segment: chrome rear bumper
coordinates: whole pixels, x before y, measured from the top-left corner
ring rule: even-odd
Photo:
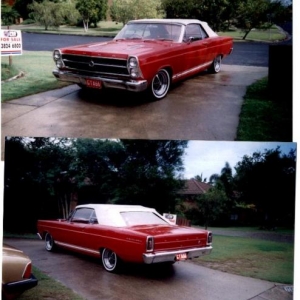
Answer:
[[[169,262],[176,261],[176,255],[178,254],[187,253],[187,259],[190,259],[205,255],[210,254],[212,250],[212,246],[206,246],[208,247],[198,248],[193,248],[181,250],[150,253],[144,253],[143,256],[144,263],[148,264],[166,262],[171,261]]]
[[[69,82],[76,83],[81,85],[86,86],[86,79],[89,79],[101,81],[105,89],[106,88],[111,88],[127,90],[135,92],[139,92],[143,91],[147,89],[147,81],[145,80],[137,80],[139,81],[131,80],[124,80],[116,79],[101,77],[96,77],[77,74],[65,71],[61,71],[56,69],[52,71],[53,75],[59,80]]]

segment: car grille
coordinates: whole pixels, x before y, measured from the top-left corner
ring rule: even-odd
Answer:
[[[127,59],[119,59],[98,57],[84,56],[73,55],[67,54],[63,54],[62,57],[65,66],[69,69],[75,70],[76,72],[98,76],[100,75],[104,76],[108,75],[127,76],[129,77],[129,73],[127,67]]]

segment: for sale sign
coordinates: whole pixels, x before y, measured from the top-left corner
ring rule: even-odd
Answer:
[[[12,30],[8,29],[6,30],[1,30],[1,56],[14,55],[22,55],[22,38],[21,31],[19,30]]]

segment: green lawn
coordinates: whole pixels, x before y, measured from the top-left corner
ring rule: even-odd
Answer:
[[[264,30],[259,30],[253,29],[247,36],[245,40],[243,40],[243,35],[244,37],[245,33],[238,29],[236,29],[224,32],[219,32],[217,33],[221,36],[225,36],[223,35],[231,36],[233,37],[235,41],[260,41],[271,42],[283,40],[285,39],[285,34],[281,31],[275,26],[272,27],[272,28]]]
[[[52,75],[52,70],[56,67],[52,58],[52,52],[40,51],[24,51],[22,56],[12,56],[12,66],[14,70],[12,74],[18,73],[22,71],[25,75],[19,79],[1,83],[1,100],[2,102],[45,91],[62,87],[68,85],[68,83],[60,82]],[[8,57],[3,57],[1,63],[1,75],[4,80],[3,74],[7,74],[10,70],[8,59]]]
[[[292,141],[292,106],[286,105],[284,101],[275,101],[271,99],[268,84],[268,78],[262,78],[247,88],[247,90],[241,110],[236,140],[241,141]]]
[[[268,241],[260,239],[255,239],[238,237],[222,236],[214,235],[213,242],[213,250],[210,255],[204,256],[195,260],[197,263],[207,267],[226,272],[244,276],[256,278],[273,282],[288,284],[293,284],[294,260],[294,244]]]
[[[65,34],[89,36],[115,36],[120,30],[123,26],[123,24],[110,21],[102,21],[98,23],[98,27],[94,28],[95,27],[90,27],[86,33],[83,27],[69,26],[64,25],[57,28],[48,28],[48,30],[45,30],[44,27],[36,24],[24,25],[17,25],[11,26],[12,28],[35,33],[58,34]]]

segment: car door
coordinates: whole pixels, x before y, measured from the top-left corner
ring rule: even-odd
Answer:
[[[88,247],[87,242],[88,238],[86,235],[86,227],[90,225],[90,220],[94,210],[91,208],[77,208],[70,218],[68,223],[64,226],[66,227],[64,241],[69,245],[75,247],[86,248]]]
[[[208,42],[207,35],[203,29],[200,24],[195,23],[191,23],[186,26],[185,32],[184,39],[186,43],[186,70],[191,70],[195,68],[200,68],[204,67],[208,60]]]

